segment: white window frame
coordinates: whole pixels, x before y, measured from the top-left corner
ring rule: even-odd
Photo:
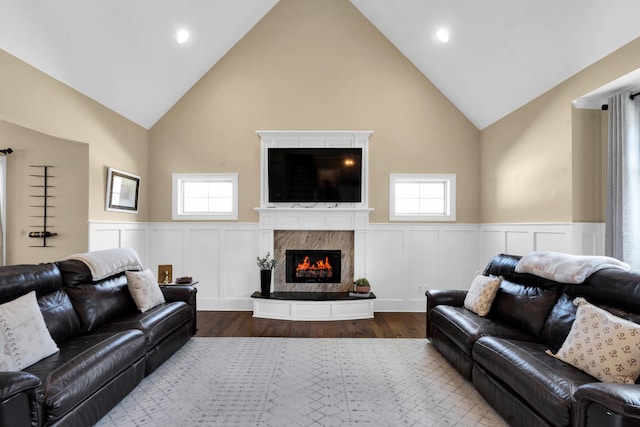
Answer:
[[[238,173],[201,173],[197,174],[187,173],[174,173],[172,176],[172,220],[238,220]],[[183,212],[183,184],[186,182],[232,182],[232,212],[189,213]]]
[[[389,179],[389,221],[456,221],[456,174],[390,174]],[[446,184],[445,207],[445,214],[400,214],[396,213],[396,183],[402,183],[404,182],[414,183],[435,182],[442,182]]]

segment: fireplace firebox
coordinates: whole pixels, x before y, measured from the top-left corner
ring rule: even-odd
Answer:
[[[286,250],[286,264],[285,268],[286,274],[286,282],[291,283],[341,283],[341,250]]]

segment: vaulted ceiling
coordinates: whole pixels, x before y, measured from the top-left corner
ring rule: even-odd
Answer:
[[[351,0],[352,4],[396,46],[478,129],[483,129],[593,63],[640,36],[640,0]],[[159,119],[279,1],[273,0],[0,0],[0,48],[146,128],[150,128]],[[449,28],[449,43],[441,43],[434,34],[441,27]],[[183,44],[177,44],[175,34],[181,28],[187,29],[191,37]],[[286,0],[291,1],[326,1],[322,0]]]

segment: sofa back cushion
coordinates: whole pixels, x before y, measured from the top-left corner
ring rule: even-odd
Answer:
[[[543,328],[540,338],[543,343],[547,344],[552,352],[557,352],[564,342],[572,326],[576,316],[577,308],[573,303],[573,297],[564,292],[551,310]]]
[[[516,283],[503,279],[497,294],[494,300],[489,316],[512,325],[539,338],[545,323],[550,312],[556,303],[561,293],[559,288],[555,287],[551,288],[542,288],[534,286],[528,286]]]
[[[80,321],[68,295],[64,290],[58,290],[38,298],[38,304],[46,325],[54,341],[59,344],[64,342],[71,338],[81,335],[82,331]]]
[[[518,255],[499,254],[492,258],[485,269],[483,274],[487,275],[500,276],[514,283],[534,287],[545,288],[556,288],[564,284],[527,273],[516,273],[515,268],[519,261],[522,257]]]
[[[564,292],[552,310],[543,329],[541,340],[548,345],[553,352],[557,352],[565,340],[575,319],[577,308],[573,303],[575,297],[583,297],[589,302],[619,317],[640,324],[640,275],[632,272],[626,272],[612,269],[608,269],[593,273],[583,284],[575,285],[568,285],[564,287]]]
[[[36,291],[37,300],[48,330],[56,343],[61,343],[81,333],[79,319],[68,297],[63,288],[62,276],[56,264],[50,263],[43,264],[0,266],[0,303],[4,303],[26,294],[32,291]]]
[[[74,260],[65,260],[57,263],[65,282],[65,289],[78,315],[83,333],[92,332],[107,322],[124,315],[136,313],[137,308],[129,292],[124,272],[93,283],[91,273],[86,265],[80,261]]]
[[[58,290],[62,288],[62,280],[60,272],[55,264],[49,263],[48,264],[18,265],[0,267],[0,304],[13,300],[32,291],[36,291],[37,296],[45,295]]]
[[[60,272],[63,284],[66,286],[74,286],[92,282],[93,278],[90,270],[86,264],[79,260],[73,259],[67,259],[69,260],[58,261],[56,264]]]
[[[632,313],[640,313],[640,273],[636,272],[630,272],[613,269],[605,269],[597,272],[588,277],[582,284],[574,285],[566,285],[565,292],[573,296],[579,296],[584,298],[591,303],[600,306],[608,306]]]
[[[515,268],[521,257],[516,255],[499,254],[492,259],[485,269],[484,275],[502,276],[503,280],[494,301],[489,316],[511,324],[539,338],[548,315],[561,294],[562,284],[526,273],[516,273]]]

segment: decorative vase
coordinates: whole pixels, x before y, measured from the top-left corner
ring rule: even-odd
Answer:
[[[271,284],[272,270],[268,269],[270,270],[262,270],[260,271],[261,275],[261,295],[264,296],[269,296],[271,292]]]
[[[356,285],[356,292],[359,293],[366,293],[370,292],[370,286],[362,286]]]

